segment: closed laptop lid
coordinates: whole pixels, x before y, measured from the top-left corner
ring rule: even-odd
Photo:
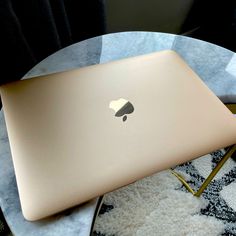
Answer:
[[[174,51],[163,51],[150,54],[83,68],[20,81],[5,85],[0,88],[19,193],[23,213],[26,219],[35,220],[45,217],[88,200],[156,172],[187,161],[220,148],[236,143],[236,121],[232,114],[180,57]]]

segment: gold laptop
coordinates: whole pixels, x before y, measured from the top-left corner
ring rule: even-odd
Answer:
[[[0,88],[3,105],[22,209],[25,218],[32,221],[40,219],[81,203],[115,189],[162,170],[193,159],[217,149],[236,143],[236,119],[232,114],[180,57],[174,51],[164,51],[145,55],[60,73],[53,74],[16,82],[5,85]]]

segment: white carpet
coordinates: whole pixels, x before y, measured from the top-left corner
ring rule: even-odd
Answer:
[[[236,169],[236,163],[230,159],[223,168],[201,198],[197,198],[186,192],[181,183],[168,171],[164,171],[144,179],[108,194],[104,198],[104,204],[102,208],[101,213],[97,218],[94,228],[95,235],[117,235],[130,236],[134,235],[139,236],[173,236],[195,236],[236,235],[236,223],[235,225],[236,215],[235,211],[236,205],[236,183],[235,179]],[[198,187],[211,170],[222,155],[222,151],[218,151],[176,168],[176,170],[186,177],[195,187]]]

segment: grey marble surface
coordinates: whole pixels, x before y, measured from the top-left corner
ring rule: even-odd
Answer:
[[[236,102],[236,57],[234,53],[221,47],[198,40],[182,36],[178,36],[170,34],[145,32],[127,32],[121,33],[111,34],[95,38],[78,43],[57,52],[44,60],[26,74],[25,78],[35,76],[51,73],[98,63],[105,63],[110,61],[128,57],[166,49],[172,49],[179,53],[187,62],[200,76],[211,89],[225,102]],[[15,178],[3,112],[1,110],[0,115],[0,205],[11,229],[15,235],[88,235],[90,230],[91,223],[98,199],[95,199],[84,205],[62,213],[48,219],[36,222],[29,222],[25,221],[21,213]]]

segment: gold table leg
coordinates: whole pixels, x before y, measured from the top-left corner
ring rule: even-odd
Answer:
[[[201,197],[200,196],[207,187],[211,181],[219,171],[227,160],[230,158],[235,151],[236,149],[236,145],[232,145],[227,151],[223,157],[218,163],[211,173],[210,174],[205,180],[197,192],[194,192],[194,191],[186,181],[183,176],[176,172],[172,170],[171,169],[172,174],[176,176],[183,184],[187,189],[189,191],[195,196],[197,197]]]

